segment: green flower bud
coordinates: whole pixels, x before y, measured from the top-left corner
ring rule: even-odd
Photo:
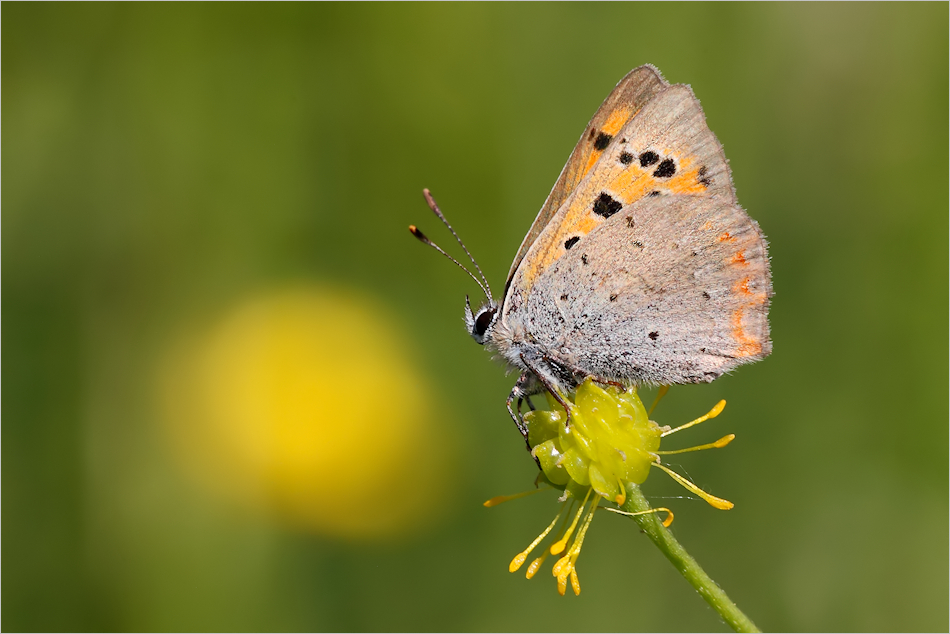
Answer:
[[[655,461],[662,431],[659,426],[649,420],[647,413],[634,387],[621,392],[614,386],[602,389],[589,378],[577,388],[574,403],[569,404],[571,416],[568,425],[563,407],[549,394],[548,399],[551,409],[530,412],[524,416],[529,428],[529,442],[546,478],[555,485],[567,485],[568,479],[584,487],[591,486],[598,495],[609,500],[622,500],[622,481],[642,483],[649,473],[651,463]]]

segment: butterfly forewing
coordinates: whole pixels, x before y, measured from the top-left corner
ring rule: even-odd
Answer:
[[[614,139],[534,241],[513,278],[511,286],[523,294],[528,292],[539,276],[565,253],[583,243],[585,236],[624,207],[645,197],[661,197],[683,195],[718,198],[734,203],[735,197],[728,166],[720,144],[708,127],[699,103],[688,86],[674,85],[662,90],[619,130]]]
[[[632,71],[620,81],[592,118],[563,169],[557,181],[522,243],[510,269],[507,280],[509,284],[518,267],[528,250],[549,223],[552,217],[597,162],[605,151],[614,141],[618,133],[654,96],[668,85],[657,69],[650,65],[644,65]]]

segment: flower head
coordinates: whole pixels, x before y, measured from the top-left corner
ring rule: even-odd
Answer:
[[[590,487],[601,497],[622,504],[625,496],[622,481],[641,483],[646,479],[660,444],[662,429],[650,420],[642,403],[634,390],[621,393],[614,386],[604,390],[588,379],[578,388],[569,423],[563,408],[549,395],[551,410],[530,412],[525,417],[529,427],[529,442],[545,476],[552,484],[565,486],[571,481],[584,487]]]
[[[635,389],[601,388],[589,378],[577,388],[573,401],[566,399],[571,416],[552,396],[548,395],[549,410],[532,411],[525,415],[529,431],[528,440],[541,471],[538,481],[563,491],[561,510],[548,527],[522,552],[513,559],[509,567],[510,572],[518,570],[542,541],[554,531],[553,543],[528,565],[526,578],[534,576],[548,555],[560,556],[552,569],[560,595],[564,595],[569,580],[575,595],[580,593],[576,562],[596,509],[602,508],[627,515],[665,511],[664,527],[673,521],[673,513],[664,507],[631,514],[620,509],[626,499],[626,483],[639,484],[645,481],[652,467],[656,467],[668,473],[677,482],[715,507],[725,510],[733,507],[732,503],[709,494],[661,463],[661,456],[726,446],[735,436],[731,434],[709,444],[672,451],[659,451],[662,438],[717,416],[726,404],[722,400],[706,415],[677,428],[661,427],[651,420]],[[488,507],[525,494],[493,498],[484,504]],[[657,401],[666,391],[661,388]]]

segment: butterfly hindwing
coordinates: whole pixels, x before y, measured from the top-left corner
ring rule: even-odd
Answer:
[[[644,65],[633,70],[620,81],[592,118],[574,149],[552,190],[523,241],[509,271],[508,280],[509,284],[523,257],[554,215],[611,144],[618,132],[661,90],[669,85],[652,65]]]
[[[735,203],[720,197],[675,196],[664,198],[645,198],[627,206],[588,234],[584,241],[545,271],[516,317],[521,323],[546,324],[550,327],[531,329],[537,343],[553,361],[586,374],[614,380],[659,384],[707,382],[741,364],[765,358],[771,350],[767,317],[771,287],[766,244],[757,224]]]

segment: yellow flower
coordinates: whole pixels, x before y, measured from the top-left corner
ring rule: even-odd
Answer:
[[[348,541],[395,540],[428,524],[444,506],[430,503],[451,478],[450,435],[437,422],[431,392],[394,324],[398,321],[383,305],[355,290],[316,284],[266,290],[237,302],[214,323],[195,327],[168,350],[159,375],[165,425],[173,455],[190,479],[216,496],[268,517],[282,525]],[[403,481],[428,483],[427,487],[407,487],[397,496],[383,496],[369,504],[365,501],[396,473]]]
[[[565,595],[568,580],[575,594],[580,593],[576,562],[596,510],[600,508],[632,516],[618,508],[626,501],[626,483],[644,483],[652,467],[662,469],[680,484],[718,509],[727,510],[734,506],[729,501],[710,495],[661,463],[661,456],[726,446],[735,436],[731,434],[709,444],[673,451],[659,451],[662,438],[717,416],[726,404],[722,400],[706,415],[677,428],[661,427],[649,419],[649,415],[633,387],[621,392],[617,387],[600,388],[589,378],[577,388],[573,403],[569,401],[570,419],[556,400],[548,394],[549,410],[532,411],[525,416],[529,429],[529,443],[542,471],[538,478],[539,482],[564,491],[561,510],[548,527],[522,552],[513,559],[509,567],[510,572],[520,569],[531,552],[560,524],[552,544],[528,565],[526,577],[533,577],[549,554],[561,556],[552,569],[560,595]],[[502,496],[487,501],[484,506],[492,506],[526,494]],[[669,526],[673,519],[673,513],[667,508],[655,508],[645,513],[666,512],[664,525]],[[666,392],[662,387],[657,400]],[[599,506],[602,501],[610,506]]]

